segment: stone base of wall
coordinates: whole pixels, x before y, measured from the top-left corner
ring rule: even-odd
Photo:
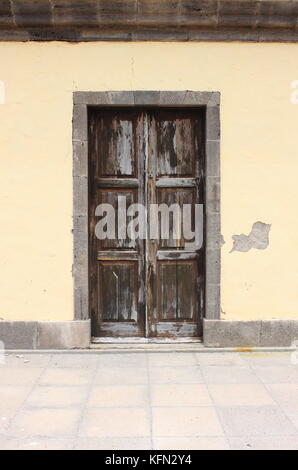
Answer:
[[[205,320],[204,321],[204,346],[209,347],[288,347],[292,345],[294,341],[298,341],[298,320],[281,320],[247,321]]]
[[[5,349],[64,349],[87,348],[90,346],[91,336],[91,324],[89,319],[84,321],[48,322],[30,322],[15,321],[11,322],[5,321],[0,321],[0,341],[2,341]]]
[[[241,348],[258,347],[290,347],[296,341],[298,341],[298,320],[241,321],[208,320],[204,319],[204,347],[237,347]],[[5,349],[29,349],[33,350],[56,349],[76,349],[89,348],[91,340],[91,324],[90,320],[85,320],[81,321],[55,322],[26,322],[16,321],[12,322],[4,321],[0,321],[0,341],[2,341]]]

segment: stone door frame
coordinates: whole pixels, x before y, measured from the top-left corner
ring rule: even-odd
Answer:
[[[212,320],[220,320],[220,260],[221,240],[220,217],[220,92],[182,91],[120,91],[98,92],[78,92],[73,92],[73,220],[74,254],[73,274],[74,280],[74,320],[86,320],[90,318],[89,311],[89,270],[88,261],[89,257],[88,208],[89,203],[88,192],[88,106],[115,107],[126,106],[183,107],[206,107],[206,145],[205,154],[206,158],[205,179],[205,244],[206,248],[205,269],[205,319]]]

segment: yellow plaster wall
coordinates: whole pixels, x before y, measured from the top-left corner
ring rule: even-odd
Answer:
[[[5,85],[5,103],[0,105],[0,129],[1,157],[0,180],[0,318],[11,320],[68,320],[73,318],[72,246],[72,92],[139,89],[221,91],[221,110],[222,142],[221,157],[222,191],[222,232],[226,242],[222,250],[222,319],[298,318],[298,109],[291,101],[291,83],[298,78],[298,44],[193,43],[189,44],[176,43],[95,43],[75,44],[53,43],[0,43],[0,79]],[[233,234],[249,233],[252,224],[258,220],[272,224],[269,247],[265,251],[252,250],[248,253],[230,252]]]

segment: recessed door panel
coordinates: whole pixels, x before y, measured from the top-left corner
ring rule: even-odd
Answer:
[[[177,176],[190,177],[195,175],[196,147],[196,143],[195,122],[192,117],[182,115],[175,117],[171,111],[163,111],[156,114],[157,149],[157,176],[166,176],[170,177]]]
[[[161,209],[159,216],[159,231],[160,235],[159,240],[159,249],[167,248],[180,249],[184,249],[186,241],[184,235],[185,233],[194,232],[194,217],[195,213],[194,209],[196,201],[196,188],[167,187],[163,188],[159,187],[156,189],[157,193],[157,203]],[[183,227],[183,210],[187,211],[191,214],[191,218],[187,218]]]
[[[97,163],[98,165],[98,176],[103,177],[118,177],[136,176],[136,122],[137,116],[132,116],[131,113],[115,112],[109,112],[107,111],[98,117],[97,126],[97,138],[96,143],[97,149],[97,153],[101,156]]]
[[[138,303],[137,296],[138,274],[138,269],[137,262],[131,261],[122,262],[98,261],[98,269],[99,317],[102,322],[138,322]]]
[[[128,189],[104,188],[97,190],[97,206],[102,204],[103,209],[107,209],[103,213],[102,224],[100,228],[103,235],[109,229],[111,233],[112,231],[114,236],[109,235],[108,238],[101,239],[97,238],[97,242],[98,250],[115,249],[132,249],[136,247],[136,241],[127,236],[127,234],[123,237],[123,232],[119,226],[119,211],[121,211],[121,202],[119,203],[120,199],[125,202],[125,207],[129,207],[130,205],[138,202],[138,189]],[[113,215],[112,220],[107,218]],[[108,204],[107,208],[103,207]]]

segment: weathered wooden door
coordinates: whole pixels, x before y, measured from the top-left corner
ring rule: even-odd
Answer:
[[[183,225],[183,204],[189,205],[193,229],[195,205],[204,203],[204,156],[205,140],[204,136],[205,116],[204,109],[125,109],[100,109],[92,108],[89,117],[89,165],[90,277],[90,302],[93,336],[118,337],[200,337],[204,303],[204,247],[187,249]],[[142,204],[146,209],[147,213],[142,238],[132,239],[126,233],[130,218],[123,215],[123,200],[127,209],[132,204]],[[101,204],[109,204],[115,208],[115,238],[97,239],[95,228],[99,218],[96,209]],[[163,204],[170,208],[174,204],[182,209],[174,219],[174,212],[169,212],[167,239],[161,237],[162,217],[159,212],[151,212],[151,208]],[[158,237],[154,236],[151,229],[153,213],[157,224]]]
[[[144,114],[136,110],[94,110],[90,115],[89,135],[90,161],[89,171],[90,177],[89,209],[90,231],[90,300],[93,336],[143,336],[145,332],[145,240],[131,240],[126,233],[126,224],[122,223],[123,219],[119,219],[118,214],[123,216],[119,202],[125,200],[126,206],[137,203],[144,204],[145,191],[144,186]],[[99,240],[96,235],[95,229],[98,218],[95,214],[96,207],[101,204],[109,204],[115,209],[115,237]]]

